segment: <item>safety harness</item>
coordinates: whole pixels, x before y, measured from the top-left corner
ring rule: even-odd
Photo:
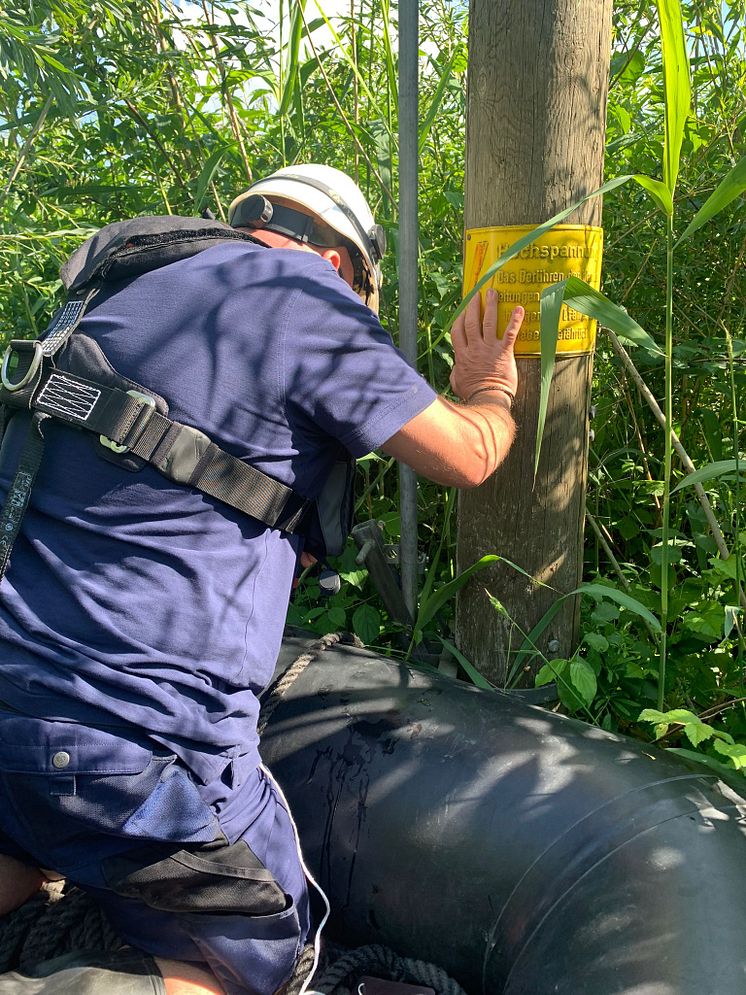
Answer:
[[[172,481],[200,491],[266,525],[290,533],[310,534],[324,555],[340,552],[351,526],[353,460],[343,460],[336,466],[318,499],[312,503],[286,485],[220,448],[199,429],[168,418],[168,402],[153,390],[116,373],[96,341],[77,330],[92,300],[106,282],[135,276],[191,256],[221,242],[240,240],[261,244],[248,235],[213,220],[172,216],[140,218],[108,225],[83,244],[60,270],[69,296],[39,340],[12,340],[4,353],[0,375],[0,435],[10,416],[24,412],[30,420],[25,442],[0,515],[0,581],[5,573],[44,453],[44,429],[49,419],[92,433],[99,455],[133,472],[148,464]]]

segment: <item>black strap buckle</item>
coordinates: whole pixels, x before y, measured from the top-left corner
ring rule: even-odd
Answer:
[[[34,379],[44,358],[41,340],[12,340],[5,351],[0,372],[0,379],[4,388],[12,394],[22,389]],[[13,375],[18,375],[18,379],[12,379]]]
[[[155,399],[151,396],[136,390],[129,390],[126,394],[144,403],[141,409],[127,434],[127,438],[123,440],[123,444],[119,444],[102,434],[99,438],[100,444],[116,453],[121,454],[127,452],[132,448],[143,433],[156,408]]]

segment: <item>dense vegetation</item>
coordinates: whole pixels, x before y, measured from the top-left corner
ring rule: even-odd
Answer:
[[[252,179],[288,162],[318,160],[341,166],[358,178],[396,247],[397,146],[396,7],[387,0],[350,0],[344,15],[330,20],[321,1],[280,0],[278,21],[230,0],[180,4],[169,0],[13,0],[0,14],[0,267],[5,337],[41,332],[59,296],[58,266],[79,240],[104,223],[142,213],[196,214],[208,205],[223,219],[228,201]],[[604,727],[642,733],[652,725],[667,746],[696,748],[700,760],[732,769],[746,766],[746,708],[743,581],[746,528],[743,503],[744,405],[746,398],[746,218],[739,195],[676,249],[673,277],[670,423],[696,468],[711,467],[701,480],[705,501],[699,500],[690,480],[668,500],[666,434],[608,336],[600,334],[597,352],[594,431],[588,489],[587,579],[615,594],[588,598],[580,647],[571,661],[534,660],[540,681],[556,680],[563,709]],[[450,358],[445,332],[460,296],[467,24],[464,3],[436,0],[421,6],[421,369],[435,385],[446,388]],[[677,238],[729,172],[735,189],[746,187],[746,2],[691,0],[682,4],[692,85],[692,107],[685,119],[672,234]],[[663,178],[665,105],[660,31],[653,3],[616,0],[608,114],[607,175],[640,174]],[[627,309],[663,349],[666,341],[666,250],[668,219],[642,185],[628,184],[605,198],[605,294]],[[368,642],[398,653],[407,649],[350,548],[339,563],[343,590],[329,601],[319,600],[318,582],[307,576],[290,611],[291,620],[323,632],[348,626]],[[455,527],[454,497],[424,482],[420,492],[420,545],[428,560],[417,636],[448,635]],[[358,516],[384,521],[390,542],[398,538],[397,474],[390,462],[373,455],[363,462]],[[661,355],[638,348],[632,360],[663,409],[666,390]],[[396,333],[397,283],[394,252],[386,262],[383,320]],[[687,473],[674,451],[673,485]],[[662,649],[669,659],[665,676],[660,668]],[[713,538],[713,517],[723,537]]]

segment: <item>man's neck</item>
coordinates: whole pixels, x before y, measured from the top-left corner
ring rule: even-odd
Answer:
[[[247,228],[241,229],[250,233],[257,240],[270,247],[282,248],[299,250],[309,252],[315,251],[312,247],[288,236],[272,231],[265,229],[255,229]]]
[[[329,262],[333,268],[349,286],[353,286],[354,274],[353,265],[345,248],[319,248],[276,232],[265,229],[255,229],[246,227],[239,230],[246,231],[263,244],[269,247],[283,248],[315,253]]]

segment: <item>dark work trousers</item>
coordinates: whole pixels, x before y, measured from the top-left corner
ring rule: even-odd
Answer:
[[[216,975],[229,995],[273,995],[291,975],[309,930],[308,894],[294,826],[278,789],[264,767],[243,769],[237,756],[215,784],[200,785],[174,755],[103,730],[0,713],[0,852],[59,873],[88,892],[101,904],[116,931],[129,943],[153,955],[203,964]]]

